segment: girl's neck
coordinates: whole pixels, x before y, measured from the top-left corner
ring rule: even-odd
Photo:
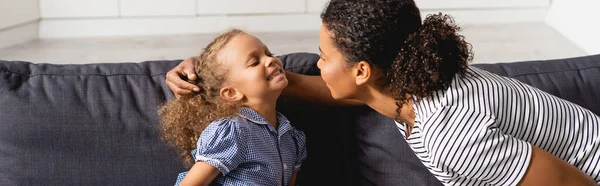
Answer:
[[[370,87],[362,94],[356,98],[367,104],[371,108],[385,116],[392,119],[405,123],[411,127],[414,126],[415,114],[414,110],[412,106],[412,102],[410,101],[406,104],[402,105],[399,117],[397,114],[397,107],[395,99],[391,96],[383,93],[380,91]]]
[[[278,127],[277,115],[276,106],[276,100],[272,101],[266,101],[255,103],[250,103],[246,105],[248,107],[252,109],[267,120],[274,128]]]

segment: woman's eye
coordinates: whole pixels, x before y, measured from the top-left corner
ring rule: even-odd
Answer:
[[[266,55],[270,57],[272,57],[276,54],[271,53],[267,53]]]
[[[320,59],[325,60],[323,61],[327,60],[321,55],[319,55]]]
[[[261,62],[257,61],[255,62],[254,62],[249,66],[256,66]]]

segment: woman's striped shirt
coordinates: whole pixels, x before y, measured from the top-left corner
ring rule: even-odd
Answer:
[[[416,114],[414,127],[406,140],[417,156],[434,175],[445,185],[517,185],[524,175],[530,162],[532,150],[531,145],[542,148],[583,171],[600,184],[600,118],[591,111],[513,79],[499,76],[470,66],[466,75],[461,76],[457,75],[448,89],[436,93],[431,97],[412,104]],[[405,123],[396,123],[401,133],[406,137]]]

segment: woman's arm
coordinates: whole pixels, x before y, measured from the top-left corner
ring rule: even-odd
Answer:
[[[293,173],[290,183],[290,186],[295,186],[296,184],[295,185],[297,173]]]
[[[365,104],[357,100],[334,100],[329,90],[325,83],[320,76],[311,76],[298,74],[286,71],[286,76],[289,82],[288,87],[283,90],[282,99],[293,102],[315,104],[319,105],[340,106],[363,105]],[[183,79],[183,77],[194,81],[197,78],[194,72],[193,61],[193,56],[183,61],[167,73],[165,82],[177,97],[199,91],[199,87],[190,83]]]
[[[570,164],[544,150],[532,145],[532,155],[529,167],[518,185],[526,186],[531,185],[560,185],[597,186],[596,182],[589,176]]]
[[[283,90],[282,96],[285,101],[314,104],[320,105],[337,106],[353,106],[363,105],[365,104],[357,100],[346,99],[338,100],[334,99],[331,95],[330,91],[323,80],[320,76],[311,76],[298,74],[286,71],[286,76],[288,80],[288,87]]]
[[[200,161],[195,163],[184,178],[179,185],[182,186],[208,186],[221,172],[215,167],[209,164]]]

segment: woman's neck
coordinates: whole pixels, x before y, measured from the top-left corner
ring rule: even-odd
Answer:
[[[368,88],[364,93],[357,98],[379,113],[389,118],[403,122],[412,127],[414,124],[415,119],[415,115],[414,110],[412,106],[412,102],[410,101],[406,104],[402,105],[399,116],[397,113],[397,107],[395,99],[391,95],[384,94],[380,91],[373,88]]]

